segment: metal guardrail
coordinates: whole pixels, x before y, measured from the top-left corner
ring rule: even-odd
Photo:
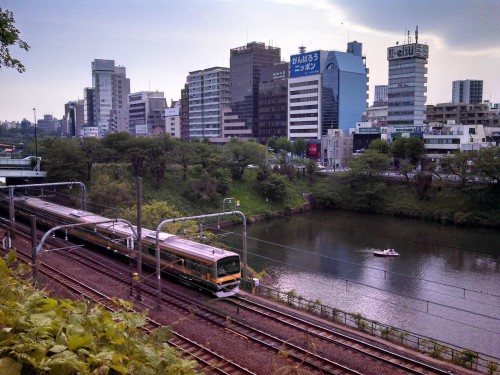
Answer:
[[[357,313],[349,313],[336,308],[324,305],[317,301],[307,300],[292,292],[284,292],[260,283],[255,289],[256,294],[292,307],[300,309],[323,318],[373,335],[388,341],[397,343],[428,355],[433,358],[440,359],[456,364],[468,369],[472,369],[489,374],[497,374],[500,369],[500,359],[433,339],[368,319]],[[243,288],[250,291],[254,287],[253,282],[248,280],[243,282]]]

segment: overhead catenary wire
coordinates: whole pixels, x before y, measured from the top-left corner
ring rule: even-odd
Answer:
[[[302,249],[288,246],[261,239],[247,235],[247,239],[253,240],[274,246],[288,249],[301,252],[312,255],[321,257],[325,259],[332,260],[360,267],[374,270],[379,272],[401,276],[417,280],[448,287],[462,291],[464,290],[470,292],[497,298],[500,298],[500,296],[492,293],[480,291],[472,289],[444,283],[436,281],[400,273],[375,267],[363,265],[356,263],[333,257],[331,257],[315,253]],[[227,234],[232,234],[238,236],[242,236],[235,232],[220,230],[223,231]],[[452,297],[456,298],[458,297],[448,294],[443,294]],[[432,291],[438,293],[440,292]]]
[[[371,299],[401,308],[420,313],[440,318],[450,322],[457,323],[473,328],[476,328],[488,332],[500,335],[500,333],[466,323],[423,311],[385,300],[382,300],[369,295],[368,295],[354,291],[352,292],[356,294]],[[350,283],[379,290],[402,297],[412,299],[421,302],[429,302],[436,305],[452,309],[465,313],[483,317],[497,321],[499,322],[500,318],[490,316],[483,314],[438,303],[405,295],[392,292],[379,288],[349,280]],[[289,267],[290,264],[257,254],[249,252],[249,254],[257,257],[275,262]],[[291,267],[307,271],[311,271],[307,267],[293,266]],[[316,280],[308,279],[317,283],[319,282]],[[326,286],[332,286],[325,283],[321,283]],[[345,279],[338,278],[338,280],[345,281]],[[234,246],[229,248],[235,250]],[[303,279],[307,279],[307,277],[303,277]]]

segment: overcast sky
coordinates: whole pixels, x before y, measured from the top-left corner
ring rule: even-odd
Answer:
[[[289,56],[297,53],[301,44],[309,50],[345,50],[347,42],[355,40],[362,43],[369,71],[370,105],[375,85],[387,84],[386,48],[405,41],[407,29],[413,39],[417,24],[419,32],[418,41],[429,45],[427,104],[450,102],[452,81],[460,79],[480,79],[484,81],[483,99],[500,103],[500,0],[200,0],[2,0],[0,7],[12,11],[22,39],[31,46],[29,53],[12,47],[11,54],[25,64],[27,72],[20,74],[12,68],[0,68],[0,120],[33,120],[35,107],[37,119],[48,113],[62,119],[65,102],[83,98],[83,88],[92,86],[91,63],[94,59],[111,59],[124,67],[131,82],[131,92],[163,90],[168,102],[179,99],[188,72],[215,66],[229,66],[229,50],[255,41],[281,48],[281,59],[289,62]]]

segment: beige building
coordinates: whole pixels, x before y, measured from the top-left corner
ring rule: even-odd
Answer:
[[[428,124],[433,123],[438,123],[445,124],[449,121],[453,121],[458,124],[468,125],[479,124],[486,126],[500,126],[500,116],[492,108],[490,102],[486,102],[481,104],[465,104],[445,103],[434,105],[427,105],[426,114],[426,119]]]
[[[340,129],[329,129],[326,135],[321,138],[321,145],[322,165],[328,168],[335,169],[341,169],[347,167],[349,160],[353,158],[353,135],[346,134]]]

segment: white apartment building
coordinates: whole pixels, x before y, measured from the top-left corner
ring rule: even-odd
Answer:
[[[320,110],[320,104],[322,101],[322,75],[320,74],[311,75],[294,78],[290,78],[288,84],[289,99],[288,102],[288,116],[289,120],[288,131],[288,138],[292,141],[298,138],[309,139],[321,139],[321,133],[322,114]]]
[[[230,69],[225,67],[214,67],[206,69],[190,72],[187,78],[189,89],[189,139],[218,138],[222,136],[222,108],[230,106]]]
[[[181,138],[180,113],[180,102],[178,101],[174,103],[173,102],[173,106],[165,109],[165,133],[170,135],[173,138]]]
[[[488,146],[485,131],[483,125],[467,125],[457,124],[451,122],[445,125],[439,124],[430,124],[424,133],[423,137],[427,153],[427,157],[436,159],[454,153],[475,150]]]

